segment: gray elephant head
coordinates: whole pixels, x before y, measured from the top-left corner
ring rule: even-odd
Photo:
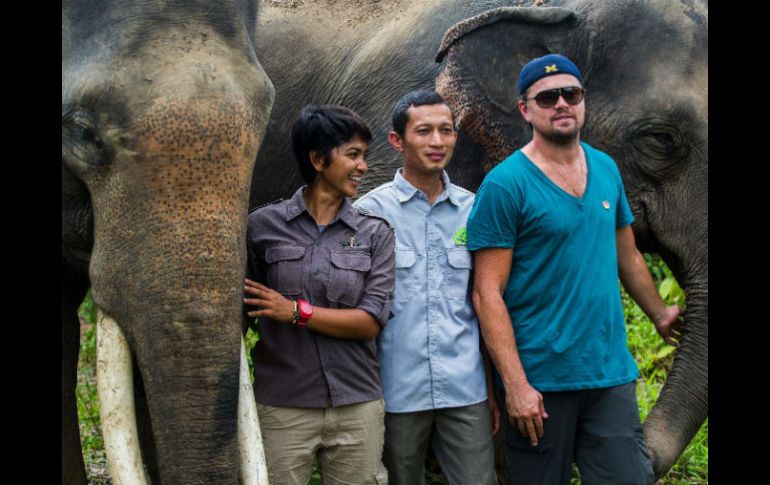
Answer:
[[[612,156],[619,166],[636,220],[633,226],[640,251],[660,253],[686,292],[687,305],[683,335],[669,377],[656,404],[645,422],[645,435],[658,476],[670,468],[708,415],[708,238],[708,113],[707,79],[708,69],[708,14],[706,2],[661,0],[646,2],[624,1],[548,1],[548,7],[521,7],[497,8],[459,23],[446,32],[436,61],[446,61],[435,87],[450,103],[460,129],[482,146],[492,163],[497,163],[531,139],[531,131],[517,110],[516,79],[524,63],[548,53],[560,53],[572,58],[581,69],[585,77],[587,121],[581,138]]]
[[[239,474],[236,436],[241,336],[241,313],[249,184],[275,93],[257,58],[253,41],[256,22],[256,2],[192,2],[82,1],[62,3],[62,424],[62,483],[86,483],[77,430],[74,391],[78,344],[77,307],[91,284],[96,306],[119,325],[135,362],[136,393],[147,397],[136,405],[149,420],[140,423],[144,457],[158,456],[146,464],[152,480],[167,483],[236,483]]]

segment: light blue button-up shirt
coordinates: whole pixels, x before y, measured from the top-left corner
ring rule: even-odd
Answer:
[[[393,310],[394,315],[378,336],[378,357],[387,412],[411,412],[476,404],[486,399],[486,384],[482,357],[479,348],[479,327],[470,296],[471,255],[466,246],[465,226],[475,198],[473,193],[451,184],[446,172],[441,173],[445,189],[431,206],[425,193],[412,186],[402,175],[400,168],[393,180],[374,189],[353,204],[387,219],[395,229],[396,243],[396,281]]]

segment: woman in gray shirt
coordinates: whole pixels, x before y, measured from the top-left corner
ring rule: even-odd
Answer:
[[[279,201],[250,212],[248,230],[248,266],[244,300],[248,316],[258,318],[259,340],[252,351],[255,378],[254,387],[270,483],[307,485],[315,459],[326,483],[386,484],[387,473],[381,462],[384,409],[374,340],[390,316],[394,286],[394,232],[385,220],[353,207],[348,198],[355,196],[367,167],[365,158],[371,134],[364,121],[355,112],[340,106],[308,106],[303,108],[292,130],[292,144],[301,175],[308,184],[298,189],[291,199]]]

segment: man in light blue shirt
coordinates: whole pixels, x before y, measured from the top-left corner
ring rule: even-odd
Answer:
[[[371,191],[356,202],[356,206],[387,219],[396,231],[396,286],[393,317],[378,336],[378,351],[386,410],[383,461],[389,472],[389,482],[393,485],[424,485],[424,465],[427,448],[430,443],[450,484],[495,485],[492,435],[499,426],[499,415],[494,398],[488,399],[484,361],[479,344],[479,327],[470,297],[471,256],[466,246],[465,225],[474,200],[474,194],[451,183],[444,169],[452,155],[457,137],[451,111],[443,99],[431,90],[408,93],[394,106],[393,129],[388,140],[404,157],[404,167],[395,174],[394,180]]]

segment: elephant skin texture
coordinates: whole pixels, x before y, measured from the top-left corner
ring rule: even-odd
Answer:
[[[129,345],[133,360],[139,434],[143,457],[151,483],[203,483],[234,484],[238,482],[237,410],[238,406],[243,283],[249,183],[274,98],[274,88],[259,63],[254,43],[257,9],[256,2],[122,1],[64,1],[62,14],[62,484],[87,483],[80,449],[75,394],[79,330],[77,310],[90,285],[95,305],[117,322]]]

